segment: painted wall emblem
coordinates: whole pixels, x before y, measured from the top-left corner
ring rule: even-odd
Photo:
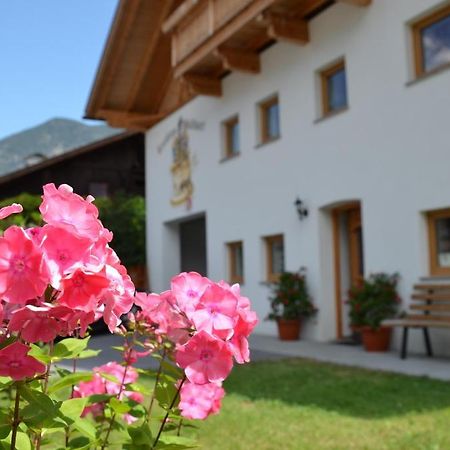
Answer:
[[[185,204],[189,210],[192,205],[192,197],[194,190],[192,179],[192,165],[193,167],[192,154],[189,144],[189,138],[188,129],[203,129],[204,124],[196,121],[186,121],[180,118],[176,129],[169,132],[164,141],[158,148],[158,152],[161,152],[168,141],[172,139],[171,147],[173,160],[170,169],[172,177],[173,192],[170,202],[174,206]]]

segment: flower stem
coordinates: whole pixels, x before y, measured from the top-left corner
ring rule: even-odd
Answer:
[[[179,394],[182,387],[186,379],[186,376],[184,376],[180,383],[178,388],[170,405],[162,422],[157,435],[154,442],[152,446],[153,450],[156,446],[159,440],[170,413],[174,406]]]
[[[20,396],[19,387],[19,383],[16,383],[16,394],[15,398],[14,417],[12,425],[12,429],[11,444],[10,448],[11,450],[15,450],[16,446],[16,439],[19,423],[20,425],[19,410]]]
[[[44,374],[43,391],[42,391],[45,395],[47,392],[51,366],[52,363],[50,361],[47,365],[47,369],[45,375]],[[35,450],[40,450],[41,444],[42,433],[39,431],[36,437],[35,444]],[[54,341],[50,341],[49,346],[49,354],[50,358],[53,355]]]
[[[120,397],[124,389],[125,385],[125,381],[128,369],[131,365],[128,358],[125,358],[125,363],[126,363],[119,390],[118,394],[116,396],[117,399],[120,400]],[[110,435],[112,428],[114,422],[117,415],[115,411],[111,416],[109,426],[106,432],[106,433],[101,450],[103,450],[107,448],[109,435]],[[133,342],[134,340],[134,333],[133,335]]]
[[[153,406],[155,398],[156,391],[162,371],[162,364],[165,358],[166,354],[166,350],[167,349],[163,348],[162,358],[161,359],[156,376],[155,381],[154,388],[152,394],[151,399],[147,413],[147,419],[150,424],[151,417],[151,413]]]

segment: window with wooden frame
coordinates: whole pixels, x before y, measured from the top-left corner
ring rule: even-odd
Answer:
[[[444,275],[450,275],[450,208],[429,212],[427,216],[428,221],[429,243],[430,269],[431,275],[441,276]]]
[[[284,240],[283,235],[274,235],[272,236],[268,236],[264,238],[265,243],[266,257],[266,281],[270,282],[274,282],[278,281],[280,275],[284,270]]]
[[[240,133],[239,118],[237,115],[227,120],[222,124],[223,128],[224,144],[224,158],[230,158],[236,156],[240,153]]]
[[[345,61],[342,60],[337,63],[320,72],[322,101],[322,114],[324,116],[344,110],[348,107],[346,74]]]
[[[231,284],[238,283],[242,284],[244,281],[243,255],[243,241],[237,241],[235,242],[231,242],[227,244],[228,251],[229,271],[229,275],[228,279]]]
[[[260,139],[261,143],[266,143],[279,138],[280,136],[279,104],[278,96],[276,95],[258,104],[259,106],[260,130]]]
[[[450,67],[450,5],[447,6],[420,20],[412,25],[413,46],[415,62],[415,72],[417,77],[431,73],[445,66]]]

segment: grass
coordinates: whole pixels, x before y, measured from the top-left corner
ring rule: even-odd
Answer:
[[[212,450],[291,450],[324,449],[429,450],[450,449],[450,383],[428,379],[376,372],[296,359],[273,362],[259,362],[244,366],[235,367],[225,386],[227,393],[221,413],[200,424],[198,437],[203,449]]]

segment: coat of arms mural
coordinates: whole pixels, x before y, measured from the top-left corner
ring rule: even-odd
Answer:
[[[204,124],[196,121],[186,121],[181,118],[178,122],[177,128],[168,133],[163,143],[159,146],[158,151],[161,152],[166,143],[172,138],[172,162],[170,170],[172,177],[173,193],[170,201],[173,206],[184,204],[190,210],[192,203],[192,197],[194,190],[192,179],[192,170],[193,162],[192,153],[189,144],[189,138],[188,129],[195,129],[199,130],[203,129]]]

